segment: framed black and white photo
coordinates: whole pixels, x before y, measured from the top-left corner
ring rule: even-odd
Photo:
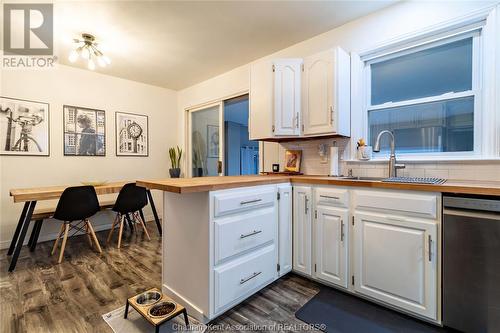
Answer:
[[[64,119],[64,155],[69,156],[106,156],[105,135],[105,111],[101,110],[74,106],[64,105],[63,109]]]
[[[0,97],[0,155],[20,155],[49,156],[50,152],[49,135],[49,104],[45,103],[18,99],[5,97]]]
[[[115,115],[116,156],[148,156],[149,148],[149,144],[148,137],[149,133],[148,124],[148,117],[144,115],[132,114],[130,113],[116,112]]]
[[[208,151],[207,157],[210,158],[218,158],[219,156],[219,126],[211,125],[207,125],[207,153]]]

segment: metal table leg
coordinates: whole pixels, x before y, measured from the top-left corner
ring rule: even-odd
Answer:
[[[21,215],[19,220],[9,248],[7,255],[12,255],[13,252],[17,243],[17,240],[26,216],[30,202],[26,201],[24,205]]]
[[[159,219],[151,193],[149,189],[147,189],[147,193],[149,201],[150,204],[154,215],[156,226],[157,224],[158,231],[161,237],[162,233],[162,230],[161,223]]]
[[[31,201],[26,215],[23,222],[22,221],[22,226],[13,255],[9,268],[9,272],[13,271],[15,269],[20,252],[22,248],[29,224],[30,224],[31,219],[36,203],[36,201]]]
[[[34,252],[36,248],[38,240],[43,223],[43,219],[39,220],[37,220],[35,225],[36,229],[36,233],[35,234],[32,242],[30,246],[30,252]]]

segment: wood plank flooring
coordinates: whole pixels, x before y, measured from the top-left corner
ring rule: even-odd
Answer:
[[[161,287],[161,242],[154,223],[147,223],[152,240],[148,241],[140,230],[137,235],[128,231],[124,235],[121,249],[116,249],[116,236],[109,246],[105,246],[107,232],[96,233],[103,249],[103,256],[90,249],[86,236],[76,236],[68,239],[64,261],[57,265],[57,254],[49,256],[53,242],[39,243],[35,253],[30,253],[27,247],[23,248],[15,272],[7,273],[8,261],[6,250],[0,251],[0,328],[2,333],[36,332],[113,332],[100,316],[123,305],[126,298],[152,287]],[[295,312],[319,291],[319,285],[296,275],[288,275],[272,284],[244,302],[213,321],[211,331],[229,331],[227,325],[256,325],[271,324],[297,325],[304,324],[293,316]],[[293,331],[293,327],[285,328],[278,331]]]

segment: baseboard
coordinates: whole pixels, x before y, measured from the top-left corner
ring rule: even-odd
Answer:
[[[162,285],[162,292],[168,296],[173,300],[183,305],[187,310],[190,316],[197,320],[201,323],[206,324],[210,321],[208,317],[206,317],[202,310],[195,305],[189,300],[183,297],[174,290],[164,283]]]
[[[52,233],[40,234],[38,241],[38,243],[55,240],[58,234],[56,231]],[[105,224],[93,225],[95,231],[97,232],[105,230],[110,230],[112,223],[108,223],[110,224]],[[0,249],[6,249],[10,247],[11,240],[6,240],[0,241]],[[27,245],[31,234],[31,229],[34,224],[34,221],[32,221],[31,226],[26,235],[23,245]],[[146,218],[146,223],[152,222],[154,223],[154,215],[148,215],[144,217]],[[74,235],[81,235],[83,232],[78,232]]]

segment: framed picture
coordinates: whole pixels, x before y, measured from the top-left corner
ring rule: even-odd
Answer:
[[[300,150],[286,150],[285,155],[285,171],[290,172],[300,172],[301,157],[302,151]]]
[[[106,156],[105,135],[105,111],[74,106],[64,105],[63,108],[64,120],[64,156]]]
[[[149,136],[148,127],[148,117],[144,115],[133,114],[129,113],[116,112],[115,115],[116,156],[148,156],[149,149],[148,134]]]
[[[4,97],[0,97],[0,155],[15,155],[50,156],[49,130],[49,104],[45,103]]]
[[[218,158],[219,156],[219,126],[211,125],[207,125],[207,153],[208,151],[207,157],[210,158]]]

